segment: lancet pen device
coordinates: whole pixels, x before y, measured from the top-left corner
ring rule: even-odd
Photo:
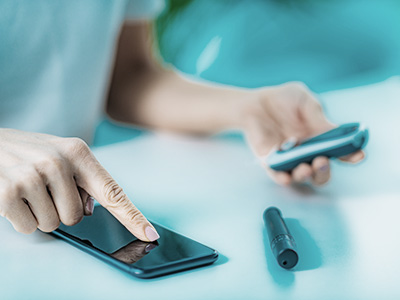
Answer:
[[[266,228],[268,233],[270,244],[272,251],[278,263],[282,268],[289,269],[293,268],[297,264],[298,260],[298,255],[296,251],[296,246],[295,242],[286,225],[282,217],[281,213],[279,209],[275,207],[270,207],[265,210],[263,215]]]
[[[291,142],[286,143],[278,150],[268,155],[266,163],[273,169],[277,171],[289,171],[293,169],[301,163],[311,163],[313,159],[319,156],[325,156],[329,158],[336,158],[350,154],[364,148],[368,141],[369,134],[366,128],[358,123],[348,123],[319,135],[303,141],[299,143]]]

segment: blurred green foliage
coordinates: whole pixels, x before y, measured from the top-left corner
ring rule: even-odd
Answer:
[[[165,43],[162,43],[160,37],[164,36],[165,33],[168,28],[168,24],[174,21],[178,14],[189,4],[194,0],[170,0],[166,2],[166,7],[162,14],[158,17],[155,23],[156,27],[155,33],[156,37],[157,44],[161,53],[167,51],[165,48]]]

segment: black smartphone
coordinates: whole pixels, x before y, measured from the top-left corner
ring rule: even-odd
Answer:
[[[193,240],[152,222],[160,236],[158,240],[152,243],[140,241],[134,236],[116,219],[104,208],[100,206],[96,206],[92,216],[86,217],[79,223],[73,226],[66,226],[61,224],[59,228],[51,233],[56,236],[65,240],[80,249],[134,276],[141,278],[152,278],[193,268],[210,264],[216,261],[218,257],[217,251]]]

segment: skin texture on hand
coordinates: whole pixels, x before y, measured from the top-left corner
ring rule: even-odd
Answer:
[[[321,185],[326,183],[330,177],[330,172],[329,159],[325,157],[318,157],[313,160],[311,164],[302,163],[290,172],[278,172],[271,169],[265,164],[265,158],[272,151],[277,150],[286,140],[299,140],[311,137],[332,129],[336,127],[336,125],[328,121],[325,116],[319,103],[313,94],[304,84],[297,82],[292,82],[277,86],[255,90],[255,96],[248,103],[244,110],[243,121],[243,127],[249,144],[253,151],[260,160],[270,176],[279,184],[284,185],[288,185],[291,183],[301,183],[310,181],[315,185]],[[364,151],[359,151],[340,159],[347,162],[354,163],[361,161],[364,157]]]
[[[85,142],[77,138],[61,138],[45,134],[31,133],[9,129],[0,129],[0,215],[7,218],[18,232],[31,233],[38,228],[46,233],[55,230],[61,222],[70,226],[80,222],[84,215],[90,215],[93,210],[93,197],[111,213],[131,232],[139,239],[145,241],[155,241],[159,236],[154,228],[128,198],[122,189],[96,159]]]

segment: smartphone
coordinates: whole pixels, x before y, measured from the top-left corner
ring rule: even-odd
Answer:
[[[160,236],[158,240],[152,243],[140,241],[131,233],[115,218],[106,209],[101,206],[96,206],[92,216],[86,217],[79,223],[73,226],[66,226],[61,223],[60,227],[51,233],[57,237],[61,238],[78,248],[98,258],[111,265],[136,277],[143,278],[151,278],[211,264],[217,260],[218,256],[217,251],[200,243],[193,240],[152,222]]]
[[[368,142],[369,134],[368,129],[364,126],[358,123],[347,123],[324,133],[302,141],[298,143],[289,143],[285,145],[280,149],[268,155],[266,163],[270,166],[271,169],[278,171],[289,171],[293,169],[301,163],[311,163],[313,159],[319,156],[325,156],[329,158],[335,158],[347,155],[355,152],[364,148]]]

